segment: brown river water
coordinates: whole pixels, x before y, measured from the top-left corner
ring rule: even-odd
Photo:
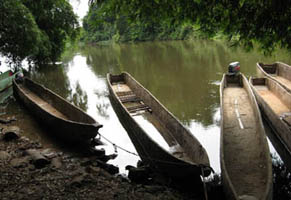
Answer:
[[[106,73],[118,74],[123,71],[127,71],[156,97],[160,102],[182,122],[202,144],[206,149],[210,159],[211,165],[216,172],[220,172],[219,159],[219,147],[220,131],[219,122],[220,118],[219,101],[219,86],[223,73],[227,71],[229,62],[239,61],[241,65],[241,70],[247,77],[256,75],[256,62],[270,63],[279,61],[291,64],[291,55],[282,50],[275,52],[273,56],[265,56],[258,51],[246,52],[240,48],[232,49],[222,42],[214,41],[195,40],[195,41],[149,42],[134,44],[118,44],[98,46],[88,46],[66,53],[61,65],[52,65],[41,68],[35,68],[30,71],[31,78],[47,87],[82,109],[104,126],[98,131],[107,139],[129,151],[135,152],[134,147],[112,108],[108,96],[108,90],[106,84]],[[16,116],[19,125],[27,137],[41,141],[46,147],[60,148],[46,135],[50,134],[32,118],[30,112],[14,101],[10,102],[5,112]],[[109,163],[119,166],[121,173],[125,173],[125,166],[130,164],[135,166],[139,157],[118,149],[118,157]],[[114,146],[104,140],[106,145],[98,148],[105,148],[107,154],[114,153]],[[148,131],[155,131],[142,118],[140,121]],[[163,146],[162,138],[155,138]],[[275,152],[272,145],[271,152]]]

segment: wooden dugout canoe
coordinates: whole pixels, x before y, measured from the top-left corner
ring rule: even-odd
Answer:
[[[272,199],[272,166],[269,149],[265,133],[257,103],[247,80],[242,74],[236,75],[232,75],[224,74],[222,80],[220,87],[221,124],[220,153],[220,157],[223,185],[226,196],[229,199],[255,199],[259,200]]]
[[[12,85],[12,79],[15,77],[11,75],[13,75],[13,74],[11,70],[9,70],[0,74],[0,92],[1,92]]]
[[[12,82],[15,77],[17,74],[22,72],[21,70],[14,73],[10,70],[7,71],[0,74],[0,104],[4,103],[11,95],[12,97],[13,92],[12,87]]]
[[[262,77],[261,78],[265,76],[277,82],[284,88],[288,91],[291,92],[291,66],[288,65],[284,63],[278,62],[274,62],[276,63],[270,64],[257,63],[257,73],[258,77]]]
[[[98,134],[98,129],[103,126],[98,123],[91,117],[80,109],[45,87],[36,83],[28,78],[23,78],[22,81],[13,80],[13,86],[14,94],[29,110],[40,122],[44,124],[54,132],[54,135],[66,141],[75,143],[79,143],[87,141],[93,138]]]
[[[262,113],[265,118],[280,142],[283,147],[285,153],[278,152],[283,160],[287,167],[291,170],[291,94],[277,82],[269,78],[265,77],[266,78],[250,78],[250,83],[256,97]]]
[[[110,94],[111,103],[121,123],[127,132],[130,138],[143,162],[149,165],[155,170],[173,178],[187,178],[201,175],[201,166],[209,167],[209,159],[207,153],[201,144],[164,106],[147,90],[130,75],[127,73],[123,73],[119,75],[115,75],[107,74],[107,81]],[[173,153],[158,144],[157,142],[152,139],[151,134],[155,134],[143,129],[133,117],[138,115],[141,115],[149,120],[162,136],[170,148],[173,147],[177,147]],[[204,175],[207,176],[211,173],[207,169]]]

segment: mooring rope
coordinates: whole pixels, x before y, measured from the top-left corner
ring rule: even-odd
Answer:
[[[118,145],[111,141],[107,138],[102,135],[103,134],[98,133],[98,135],[104,139],[111,144],[112,144],[115,149],[117,148],[122,150],[126,152],[135,156],[140,157],[137,153],[132,152]],[[155,161],[162,163],[170,164],[174,165],[183,166],[189,165],[187,164],[174,162],[162,160],[154,159],[148,156],[147,158],[150,160]],[[212,173],[213,172],[214,174],[214,170],[209,166],[200,165],[201,168],[205,168],[206,167],[210,169]],[[204,170],[203,172],[203,178],[204,176]]]
[[[118,148],[130,154],[137,156],[139,156],[139,155],[124,148],[118,145],[117,145],[113,142],[108,139],[99,133],[97,134],[108,142],[112,144],[115,150],[116,153],[118,151],[116,149]]]

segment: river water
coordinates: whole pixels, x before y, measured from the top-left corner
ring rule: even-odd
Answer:
[[[291,55],[284,51],[275,52],[273,56],[265,56],[257,51],[247,52],[239,48],[235,49],[230,48],[222,42],[214,41],[196,40],[194,41],[149,42],[134,44],[118,44],[98,46],[87,46],[66,53],[61,64],[32,69],[30,75],[32,79],[44,85],[82,109],[104,126],[99,132],[105,137],[116,144],[131,152],[136,152],[126,132],[123,128],[111,106],[108,96],[108,90],[106,84],[106,73],[116,74],[127,71],[156,97],[162,104],[180,120],[205,147],[210,159],[211,165],[216,172],[220,172],[219,159],[219,147],[220,131],[219,122],[220,118],[219,101],[219,86],[223,73],[227,71],[228,63],[238,60],[241,64],[241,71],[247,76],[256,75],[256,62],[270,63],[280,61],[291,64]],[[47,137],[48,133],[31,117],[28,111],[16,102],[11,102],[6,111],[17,116],[19,125],[27,137],[41,141],[47,147],[55,148],[55,144]],[[130,164],[135,166],[139,158],[122,150],[118,149],[118,157],[109,163],[119,166],[122,174],[126,165]],[[115,147],[105,140],[106,145],[101,147],[106,149],[107,154],[114,153]]]

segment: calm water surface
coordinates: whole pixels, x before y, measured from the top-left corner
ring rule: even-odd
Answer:
[[[108,96],[108,90],[106,84],[106,76],[108,72],[116,74],[127,71],[146,88],[193,133],[207,150],[212,166],[216,172],[220,172],[219,159],[219,147],[220,131],[219,122],[220,118],[219,103],[219,87],[220,81],[230,62],[237,61],[241,62],[241,71],[247,76],[256,74],[255,64],[259,61],[269,63],[280,61],[291,64],[290,55],[283,51],[277,52],[271,57],[266,57],[258,52],[247,53],[240,49],[231,49],[221,42],[199,41],[152,42],[104,46],[86,46],[79,50],[66,54],[62,65],[45,67],[45,68],[32,70],[30,77],[56,92],[88,113],[104,126],[100,131],[103,136],[120,146],[130,151],[136,152],[126,132],[123,128],[112,108]],[[20,106],[9,111],[21,118],[20,124],[28,137],[35,138],[42,141],[45,145],[51,147],[55,146],[39,131],[37,123],[29,118],[29,114]],[[110,162],[120,167],[120,171],[124,173],[124,167],[129,164],[135,166],[139,158],[118,149],[118,156],[115,160]],[[109,142],[101,148],[106,148],[107,155],[114,152],[113,146]]]

